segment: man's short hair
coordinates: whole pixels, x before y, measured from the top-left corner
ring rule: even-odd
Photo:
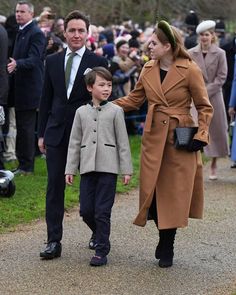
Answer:
[[[87,16],[83,13],[78,10],[73,10],[75,11],[70,12],[66,17],[64,21],[64,30],[66,31],[67,26],[69,21],[73,19],[80,19],[84,21],[86,25],[87,31],[89,30],[90,21],[88,16]]]
[[[98,76],[101,77],[106,80],[108,81],[112,81],[112,74],[106,68],[102,67],[95,67],[89,71],[85,76],[85,82],[87,86],[93,86],[96,80],[97,75]]]
[[[33,13],[34,12],[34,8],[33,4],[25,0],[20,0],[22,1],[18,1],[17,4],[18,5],[25,5],[23,4],[27,5],[31,13],[32,12]]]

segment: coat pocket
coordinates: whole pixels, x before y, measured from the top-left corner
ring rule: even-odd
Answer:
[[[106,146],[115,148],[115,145],[109,144],[103,144]]]

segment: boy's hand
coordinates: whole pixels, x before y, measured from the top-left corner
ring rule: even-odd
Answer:
[[[65,178],[66,184],[71,185],[73,184],[74,176],[69,174],[65,176]]]
[[[131,175],[124,175],[123,178],[123,183],[124,185],[128,185],[130,181],[131,177]]]

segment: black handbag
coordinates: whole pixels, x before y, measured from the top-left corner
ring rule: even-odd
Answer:
[[[175,135],[174,145],[176,149],[187,149],[192,140],[198,129],[198,127],[177,127],[176,129],[175,127],[174,137]]]

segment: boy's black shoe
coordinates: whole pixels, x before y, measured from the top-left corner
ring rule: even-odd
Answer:
[[[108,257],[104,256],[105,257],[97,256],[96,255],[92,257],[90,263],[91,266],[102,266],[107,264],[107,258]]]
[[[96,249],[97,244],[95,235],[92,235],[91,239],[89,241],[89,249],[94,250]]]
[[[52,242],[48,243],[44,251],[40,252],[40,257],[44,259],[53,259],[61,256],[62,247],[60,242]]]

